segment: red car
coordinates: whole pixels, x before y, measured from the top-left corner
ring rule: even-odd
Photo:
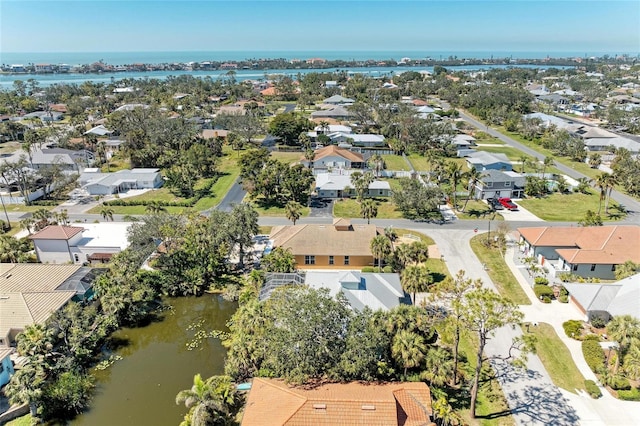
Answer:
[[[512,211],[517,210],[518,210],[518,206],[512,202],[510,198],[504,197],[498,199],[499,203],[507,209]]]

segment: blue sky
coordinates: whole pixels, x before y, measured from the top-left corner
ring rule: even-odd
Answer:
[[[426,0],[404,1],[350,1],[312,0],[278,1],[209,0],[193,1],[150,0],[142,1],[116,0],[107,1],[93,0],[60,1],[0,0],[0,52],[102,52],[125,51],[316,50],[518,51],[640,53],[640,1],[611,0],[605,1],[568,0],[544,1],[533,0],[487,1],[436,1]]]

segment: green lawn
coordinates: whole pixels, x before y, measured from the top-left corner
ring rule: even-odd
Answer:
[[[49,206],[33,205],[29,206],[22,204],[5,204],[6,209],[8,213],[15,212],[33,212],[38,210],[43,209],[50,211],[55,207],[53,206]],[[3,217],[4,215],[4,211],[1,211]]]
[[[409,171],[410,169],[407,163],[402,156],[390,154],[382,155],[384,160],[386,169],[394,171]]]
[[[489,205],[481,201],[473,200],[469,200],[469,201],[464,212],[457,212],[456,214],[459,219],[466,219],[477,220],[479,219],[504,220],[503,216],[498,213],[493,212],[489,206]],[[462,199],[463,200],[458,200],[459,209],[463,208],[466,200]]]
[[[32,415],[28,414],[27,415],[20,417],[17,418],[7,423],[6,422],[6,426],[31,426],[31,416]]]
[[[485,147],[481,146],[477,147],[477,151],[483,151],[491,153],[500,153],[504,154],[512,161],[519,161],[521,156],[523,155],[523,152],[515,148],[506,145],[498,147]],[[531,156],[527,158],[532,158]]]
[[[483,426],[514,426],[515,422],[510,412],[506,399],[499,383],[495,379],[488,382],[482,382],[479,388],[478,397],[476,405],[476,420],[470,418],[469,408],[456,410],[460,414],[467,425],[479,424]],[[477,339],[471,336],[462,334],[460,342],[459,349],[462,359],[466,359],[467,369],[470,373],[468,380],[473,380],[471,375],[475,368],[476,364]],[[491,372],[491,368],[487,366],[483,370],[486,376]]]
[[[546,221],[568,221],[577,222],[584,218],[587,210],[597,212],[599,207],[599,196],[594,190],[592,194],[583,194],[579,193],[563,194],[555,193],[543,198],[530,198],[524,199],[518,202],[523,207],[540,218]],[[612,199],[609,210],[611,216],[604,215],[604,201],[601,214],[603,220],[615,220],[620,219],[625,216],[613,207],[617,205]]]
[[[519,305],[527,305],[531,304],[529,299],[505,262],[503,256],[498,249],[486,247],[483,242],[488,237],[482,234],[474,237],[470,240],[471,247],[480,261],[486,265],[488,274],[502,296],[507,298]]]
[[[285,207],[278,207],[274,206],[268,207],[263,207],[255,202],[251,203],[260,216],[270,216],[285,217]],[[310,211],[310,207],[303,207],[301,213],[301,217],[305,217],[309,215]],[[245,197],[245,202],[247,199]]]
[[[352,218],[361,218],[360,209],[360,204],[354,199],[338,199],[333,204],[333,217]],[[377,219],[394,219],[403,217],[401,212],[397,210],[394,203],[385,199],[375,199],[378,209]]]
[[[300,151],[295,152],[271,151],[271,157],[288,164],[294,164],[300,162],[300,160],[304,155],[304,153]]]
[[[576,393],[576,389],[584,390],[584,378],[575,364],[568,349],[560,339],[551,325],[544,323],[538,323],[538,327],[528,326],[529,331],[535,335],[537,340],[536,345],[536,352],[555,385],[570,392]]]

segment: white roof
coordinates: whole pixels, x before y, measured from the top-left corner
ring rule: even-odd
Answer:
[[[342,125],[337,125],[331,124],[329,125],[328,126],[328,133],[340,132],[345,133],[350,133],[352,132],[352,128],[348,126]],[[319,125],[314,128],[315,133],[316,132],[322,131],[324,130],[322,126]]]
[[[569,283],[564,285],[570,293],[583,307],[587,312],[592,311],[607,311],[611,316],[630,315],[636,318],[640,319],[640,273],[611,284],[601,284]]]
[[[487,165],[501,162],[502,163],[512,164],[508,157],[504,154],[500,153],[490,153],[482,151],[478,151],[469,154],[468,162],[472,164],[476,164]]]
[[[82,239],[76,244],[80,247],[95,248],[118,248],[122,250],[126,249],[129,244],[127,237],[127,231],[131,223],[125,222],[105,222],[101,223],[82,224],[82,228],[86,229],[82,232]]]
[[[92,128],[84,133],[85,135],[89,134],[93,134],[99,136],[104,136],[113,133],[113,132],[105,128],[104,125],[99,125],[97,126]]]
[[[316,177],[316,188],[323,190],[343,190],[347,187],[352,187],[351,179],[349,174],[320,173]],[[386,181],[375,180],[369,185],[369,189],[383,189],[390,190],[390,184]]]

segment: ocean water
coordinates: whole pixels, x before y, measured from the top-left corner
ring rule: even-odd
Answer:
[[[519,51],[394,51],[337,51],[182,51],[112,52],[0,52],[0,64],[19,64],[42,63],[75,65],[88,64],[101,60],[112,65],[123,65],[137,63],[155,64],[162,63],[177,63],[209,61],[237,61],[249,59],[274,58],[297,59],[322,58],[329,60],[343,60],[392,59],[399,60],[404,57],[415,59],[446,59],[450,57],[473,59],[505,58],[522,59],[541,59],[547,57],[561,58],[570,57],[601,56],[606,53],[613,54],[621,52],[589,52],[531,51],[527,52]]]

